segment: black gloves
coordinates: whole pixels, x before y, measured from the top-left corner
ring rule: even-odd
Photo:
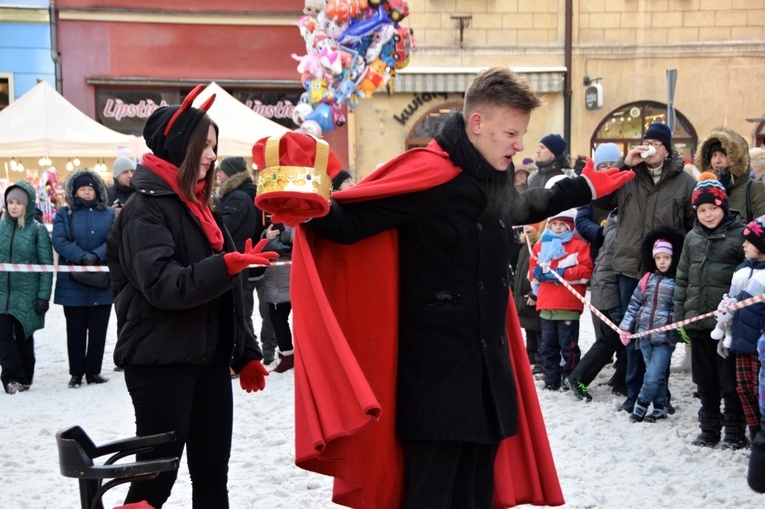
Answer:
[[[35,310],[38,315],[44,315],[49,309],[49,301],[44,299],[36,299],[35,302]]]
[[[96,265],[99,261],[99,259],[97,255],[93,253],[88,253],[81,259],[80,264],[83,265]]]

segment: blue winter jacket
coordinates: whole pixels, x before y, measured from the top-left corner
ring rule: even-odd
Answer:
[[[650,274],[643,291],[641,282],[632,294],[629,305],[621,322],[620,329],[636,333],[649,330],[673,323],[674,319],[673,312],[673,297],[675,285],[675,279],[658,273]],[[677,329],[669,331],[656,332],[638,339],[643,340],[648,340],[653,344],[660,344],[665,343],[674,344],[678,342],[679,336]]]
[[[87,170],[80,170],[70,175],[65,184],[65,191],[69,206],[59,209],[54,220],[52,236],[53,246],[59,257],[58,265],[79,265],[88,253],[95,253],[101,262],[105,262],[106,239],[116,215],[112,208],[107,205],[107,190],[100,177],[94,172]],[[112,286],[102,289],[75,282],[67,272],[58,272],[55,288],[54,303],[66,306],[92,306],[112,304]],[[84,172],[89,172],[97,184],[98,197],[95,204],[89,207],[73,196],[73,182]],[[75,243],[72,239],[71,231],[73,231]],[[70,231],[70,221],[74,229]]]
[[[741,308],[735,311],[732,322],[732,338],[730,350],[734,352],[757,355],[757,343],[765,326],[765,303],[757,303]],[[730,296],[735,297],[739,302],[759,294],[765,293],[765,261],[757,262],[747,258],[742,264],[738,266],[732,280]]]

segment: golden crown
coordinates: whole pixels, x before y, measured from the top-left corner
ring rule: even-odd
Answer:
[[[316,139],[316,154],[314,167],[292,166],[286,166],[280,165],[279,156],[279,137],[272,137],[266,142],[265,153],[265,168],[258,173],[257,184],[257,194],[261,195],[273,192],[292,192],[317,194],[328,201],[332,190],[331,179],[326,173],[329,156],[329,146],[324,140]]]

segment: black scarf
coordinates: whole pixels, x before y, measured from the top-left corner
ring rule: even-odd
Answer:
[[[492,167],[476,149],[467,137],[464,118],[461,113],[455,113],[447,118],[435,140],[449,155],[451,161],[468,175],[474,178],[487,195],[487,209],[484,213],[500,214],[508,209],[514,187],[512,183],[514,178],[514,168],[511,163],[507,171],[499,171]]]

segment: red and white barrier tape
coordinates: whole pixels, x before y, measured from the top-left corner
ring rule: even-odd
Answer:
[[[93,266],[71,265],[60,265],[30,264],[0,263],[0,272],[109,272],[108,266],[100,265]],[[275,262],[269,265],[256,264],[249,267],[268,267],[290,265],[292,261],[283,261],[279,262]]]
[[[628,337],[632,339],[642,337],[656,332],[669,331],[706,318],[711,317],[720,312],[728,312],[761,302],[765,302],[765,294],[761,294],[722,308],[718,309],[687,319],[660,327],[633,334]],[[562,284],[570,291],[594,314],[598,316],[605,324],[618,333],[620,332],[618,325],[616,325],[605,315],[597,309],[555,271],[551,269],[551,272],[558,280]],[[531,245],[527,236],[526,240],[530,256],[534,258],[540,266],[549,268],[549,264],[541,261],[533,254]]]

